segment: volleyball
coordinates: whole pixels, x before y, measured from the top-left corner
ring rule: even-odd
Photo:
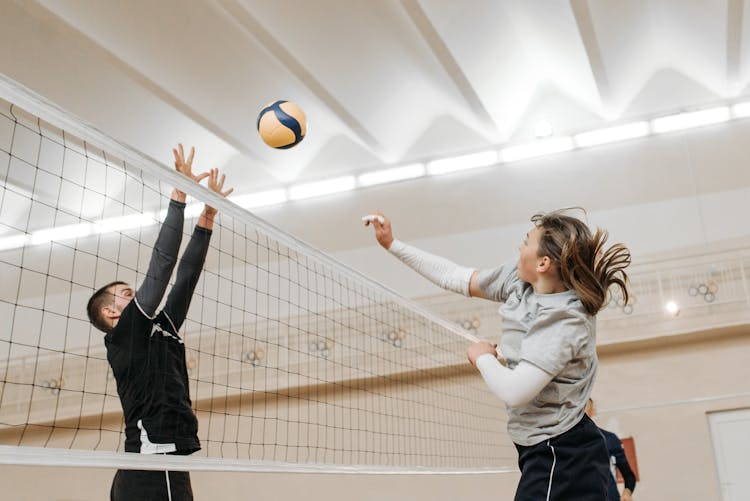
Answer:
[[[260,137],[269,146],[278,149],[288,149],[298,144],[306,135],[306,118],[304,113],[297,105],[288,101],[280,100],[268,104],[260,111],[257,121],[257,127]]]

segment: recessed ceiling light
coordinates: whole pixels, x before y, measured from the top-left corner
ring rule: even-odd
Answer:
[[[652,119],[652,128],[655,133],[662,133],[724,122],[730,119],[729,107],[723,106],[698,111],[681,113]]]
[[[576,144],[580,147],[588,147],[617,141],[642,137],[648,135],[650,131],[648,122],[642,121],[612,127],[603,129],[594,130],[578,134],[574,137]]]
[[[568,151],[573,150],[573,142],[571,137],[561,137],[557,138],[537,141],[521,145],[508,147],[501,150],[501,157],[503,162],[510,162]]]
[[[538,138],[546,138],[552,136],[553,132],[553,128],[552,123],[548,120],[540,120],[535,127],[535,136]]]
[[[665,308],[668,313],[673,316],[677,316],[680,312],[680,306],[674,301],[669,300],[665,305]]]
[[[347,191],[354,189],[356,184],[354,176],[346,176],[338,178],[322,181],[292,186],[289,189],[289,199],[293,200],[297,200],[336,193]]]
[[[427,166],[428,173],[432,175],[436,175],[463,170],[489,166],[498,163],[498,152],[495,150],[488,151],[436,160],[429,162]]]
[[[369,186],[419,177],[425,174],[425,166],[420,163],[416,163],[387,169],[364,173],[358,177],[358,182],[360,186]]]

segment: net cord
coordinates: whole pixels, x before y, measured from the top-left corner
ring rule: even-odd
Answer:
[[[353,465],[341,465],[281,462],[277,461],[241,460],[168,455],[152,455],[98,451],[94,453],[88,451],[34,447],[19,447],[0,445],[0,464],[15,465],[63,467],[112,468],[147,470],[237,472],[274,473],[378,474],[397,475],[440,474],[497,474],[517,472],[516,468],[453,468]]]
[[[54,126],[60,128],[142,170],[147,173],[163,179],[173,186],[250,225],[260,232],[291,249],[301,251],[323,264],[330,266],[343,275],[356,281],[361,282],[381,293],[395,303],[420,315],[450,332],[471,342],[480,341],[477,337],[448,321],[435,315],[415,302],[403,297],[393,290],[317,249],[303,241],[279,229],[243,208],[180,175],[172,169],[143,154],[139,153],[129,146],[112,138],[86,122],[72,115],[46,99],[4,75],[0,73],[0,97],[35,115]]]

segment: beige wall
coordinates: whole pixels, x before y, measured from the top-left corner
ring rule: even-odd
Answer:
[[[688,335],[630,345],[611,346],[601,350],[599,375],[594,393],[600,412],[596,419],[601,427],[617,427],[621,436],[634,436],[641,479],[636,491],[638,501],[680,500],[685,501],[720,501],[720,495],[707,416],[708,412],[750,407],[750,328],[744,327]]]
[[[623,436],[634,436],[641,478],[636,493],[637,501],[720,501],[707,418],[707,412],[750,407],[750,328],[744,327],[603,347],[600,355],[601,365],[595,392],[599,414],[596,419],[602,427],[613,428]],[[493,499],[512,499],[518,474],[459,476],[455,475],[407,476],[215,473],[195,472],[192,477],[197,500],[215,499],[232,500],[297,499],[302,491],[310,501],[347,501],[353,498],[368,500],[372,499],[445,501],[489,496]],[[4,487],[3,499],[14,500],[86,501],[105,499],[113,472],[109,470],[89,470],[56,468],[1,466],[0,482]],[[742,393],[746,396],[721,397]]]

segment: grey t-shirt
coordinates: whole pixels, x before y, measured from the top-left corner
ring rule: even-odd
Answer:
[[[494,269],[478,271],[478,285],[488,298],[502,303],[499,309],[502,319],[501,350],[509,368],[513,369],[523,359],[555,377],[530,403],[517,407],[508,407],[508,433],[515,443],[525,446],[533,445],[568,431],[583,417],[586,403],[591,392],[597,368],[595,317],[588,314],[574,290],[553,294],[535,294],[532,287],[517,276],[517,262],[512,262]]]

